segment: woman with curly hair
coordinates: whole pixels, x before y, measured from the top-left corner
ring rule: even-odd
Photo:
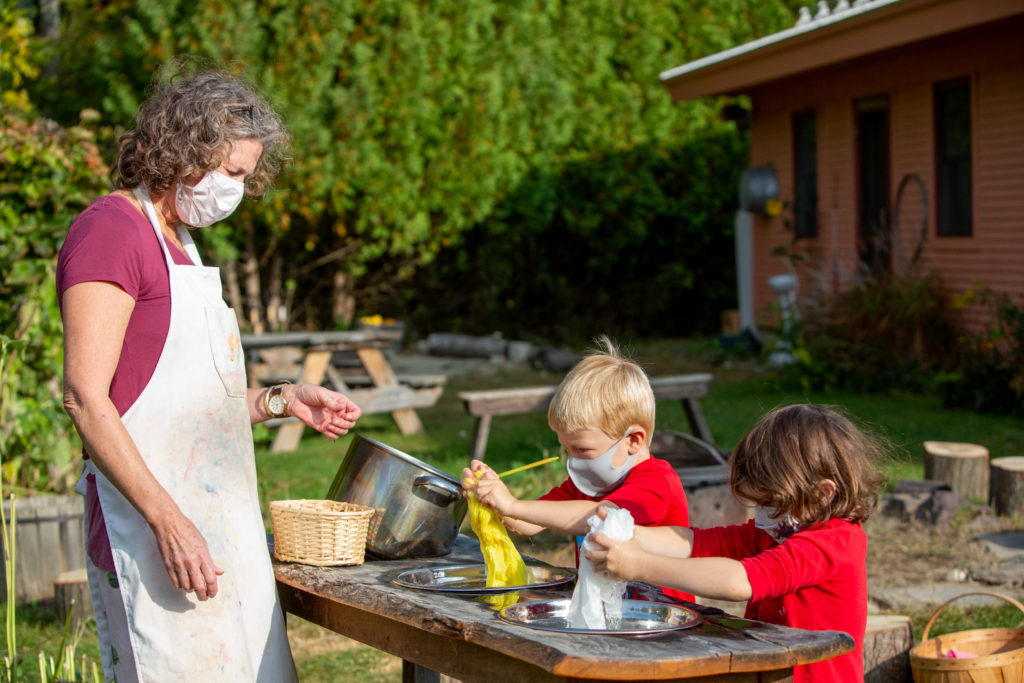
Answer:
[[[136,128],[122,136],[112,179],[115,191],[95,201],[73,222],[58,259],[57,286],[64,324],[64,405],[83,441],[86,461],[78,489],[85,497],[89,580],[106,680],[223,681],[290,681],[296,677],[269,558],[257,494],[251,424],[275,417],[293,416],[333,439],[348,432],[362,411],[349,398],[320,386],[304,384],[248,389],[236,316],[223,302],[218,268],[204,266],[187,229],[208,226],[231,215],[245,195],[259,196],[277,173],[289,138],[276,112],[244,82],[216,70],[164,80],[138,110]]]

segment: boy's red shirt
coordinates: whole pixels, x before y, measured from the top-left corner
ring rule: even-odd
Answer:
[[[803,629],[844,631],[854,639],[855,648],[845,655],[816,663],[794,667],[794,681],[808,683],[812,681],[863,681],[863,645],[867,616],[866,535],[860,524],[834,519],[816,527],[797,532],[779,544],[750,521],[743,525],[694,530],[692,557],[726,556],[742,562],[753,592],[745,613],[746,618]]]
[[[630,512],[637,526],[689,526],[688,509],[685,493],[679,476],[667,461],[652,456],[632,468],[623,483],[615,490],[603,497],[586,496],[569,479],[542,496],[539,500],[575,500],[608,501]],[[689,601],[694,601],[693,595],[670,588],[662,587],[667,595]],[[579,548],[577,544],[577,567]]]

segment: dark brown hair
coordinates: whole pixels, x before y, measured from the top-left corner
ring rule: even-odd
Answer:
[[[171,65],[179,72],[157,81],[153,92],[140,106],[136,119],[136,128],[119,137],[119,153],[111,172],[113,187],[130,189],[142,185],[153,197],[160,197],[169,190],[175,180],[214,170],[222,163],[225,151],[236,141],[253,138],[263,144],[263,149],[254,171],[245,181],[246,193],[251,196],[261,195],[278,172],[291,140],[279,117],[264,99],[239,78],[218,70],[205,70],[190,76],[183,76],[179,65]]]
[[[731,457],[731,489],[737,497],[790,514],[801,524],[811,526],[835,518],[858,522],[866,520],[876,505],[879,490],[885,480],[876,466],[885,453],[884,440],[877,436],[870,436],[834,408],[804,404],[798,404],[775,409],[763,417],[737,445]],[[836,494],[829,501],[821,495],[819,484],[828,478],[836,483]]]

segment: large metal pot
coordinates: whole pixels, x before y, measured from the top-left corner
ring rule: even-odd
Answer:
[[[468,508],[458,479],[405,453],[363,435],[356,433],[328,493],[328,499],[373,507],[377,511],[370,521],[367,551],[378,558],[397,559],[440,556],[450,552]]]

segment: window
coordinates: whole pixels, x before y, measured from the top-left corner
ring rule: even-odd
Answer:
[[[972,236],[973,230],[971,111],[970,84],[968,78],[955,81],[936,84],[934,88],[934,111],[936,142],[937,235],[942,236]]]
[[[817,160],[816,116],[814,111],[794,113],[792,120],[794,148],[794,186],[795,190],[794,211],[794,236],[799,238],[816,237],[818,230]]]

